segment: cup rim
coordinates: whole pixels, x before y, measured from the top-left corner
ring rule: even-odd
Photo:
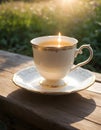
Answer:
[[[73,48],[77,45],[78,41],[76,38],[65,36],[60,36],[62,40],[67,41],[67,40],[73,44],[72,46],[68,46],[58,47],[59,46],[55,47],[57,46],[53,47],[55,46],[51,47],[45,47],[47,46],[43,47],[45,46],[41,46],[37,43],[39,43],[50,40],[51,38],[51,40],[54,39],[58,39],[59,36],[55,35],[51,35],[47,36],[42,36],[34,38],[29,42],[33,45],[31,46],[38,49],[40,49],[44,50],[42,49],[47,50],[59,50],[63,49],[64,50]]]

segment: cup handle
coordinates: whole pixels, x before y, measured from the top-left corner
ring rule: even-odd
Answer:
[[[75,54],[75,58],[76,58],[78,54],[82,54],[83,52],[81,51],[85,48],[88,49],[90,54],[87,60],[83,61],[84,62],[78,63],[78,64],[73,66],[71,69],[71,71],[77,68],[78,67],[82,66],[86,64],[91,61],[91,60],[93,57],[93,51],[91,47],[90,48],[90,44],[86,44],[88,45],[83,45],[78,49],[76,50]]]

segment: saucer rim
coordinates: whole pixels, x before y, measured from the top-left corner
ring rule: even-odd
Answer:
[[[31,67],[26,67],[20,70],[15,73],[14,72],[13,79],[13,83],[19,87],[23,89],[34,93],[48,95],[64,95],[73,93],[81,91],[86,89],[93,85],[95,82],[95,77],[96,77],[94,73],[87,69],[81,68],[83,67],[78,67],[77,70],[79,68],[84,70],[91,74],[92,74],[92,82],[88,83],[90,84],[84,87],[85,88],[76,89],[78,90],[68,91],[63,91],[59,92],[47,91],[49,92],[45,91],[36,91],[35,89],[31,90],[33,89],[28,89],[27,87],[23,87],[25,86],[21,84],[17,82],[16,83],[16,78],[17,74],[25,70],[32,68],[32,67],[36,69],[36,67],[34,66],[29,66]]]

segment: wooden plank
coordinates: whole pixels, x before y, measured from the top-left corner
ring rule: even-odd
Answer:
[[[40,130],[41,129],[34,127],[36,126],[31,126],[31,124],[29,124],[22,120],[14,116],[9,114],[10,113],[7,113],[3,110],[2,112],[0,108],[0,130]],[[3,122],[6,128],[4,129],[1,127],[1,120]]]
[[[4,109],[5,110],[9,112],[9,113],[15,115],[15,113],[17,117],[19,117],[32,125],[34,125],[40,128],[51,130],[57,130],[55,129],[62,130],[69,130],[67,129],[71,130],[78,129],[86,130],[91,128],[93,130],[100,130],[101,126],[101,125],[95,123],[88,120],[82,119],[84,118],[80,118],[77,116],[73,115],[70,113],[65,112],[58,109],[53,109],[55,108],[51,106],[47,107],[49,106],[46,107],[46,106],[42,108],[42,106],[40,109],[40,105],[39,107],[34,105],[34,107],[35,108],[31,109],[28,107],[23,108],[23,104],[20,104],[16,105],[13,101],[12,103],[8,101],[8,102],[2,99],[2,102],[1,100],[0,105],[2,105]],[[41,111],[39,110],[41,109]]]
[[[5,97],[7,97],[9,94],[10,93],[19,89],[21,89],[19,87],[14,84],[12,80],[13,76],[13,74],[11,74],[11,73],[6,71],[2,71],[1,73],[0,71],[0,95],[1,95]]]
[[[96,105],[101,107],[101,94],[100,94],[86,90],[78,92],[85,98],[90,99],[93,97],[93,98],[96,103]],[[100,85],[99,83],[95,82],[94,85],[95,86],[99,84]],[[90,102],[92,104],[95,102]]]
[[[95,76],[96,76],[96,80],[97,82],[101,82],[101,73],[98,73],[94,72]]]
[[[96,84],[94,84],[87,89],[89,91],[96,93],[101,94],[101,83],[97,82],[94,83]]]
[[[21,118],[23,119],[24,118],[23,115],[30,121],[31,120],[33,121],[31,122],[32,124],[34,119],[35,120],[38,122],[42,122],[42,120],[45,128],[46,128],[45,125],[49,123],[50,124],[48,125],[53,124],[59,129],[60,128],[62,129],[73,128],[69,125],[71,124],[78,125],[78,123],[80,127],[85,126],[85,129],[90,128],[88,129],[92,128],[92,130],[96,128],[100,128],[100,125],[99,125],[101,121],[100,114],[101,116],[101,110],[100,112],[101,107],[97,106],[96,107],[97,101],[98,100],[95,101],[93,96],[90,95],[90,96],[85,93],[83,93],[83,91],[77,94],[77,93],[72,94],[68,95],[60,96],[48,96],[37,94],[32,93],[22,89],[19,89],[16,85],[12,83],[12,74],[8,72],[5,71],[0,73],[0,83],[0,95],[1,95],[0,99],[4,98],[5,101],[2,101],[1,107],[2,106],[13,114],[17,115]],[[84,125],[83,123],[83,119],[87,124],[93,124],[91,125],[86,127],[84,122]],[[101,95],[99,93],[98,98],[101,99]],[[35,122],[34,123],[36,124],[33,125],[39,125]],[[32,116],[31,118],[31,115],[34,115],[34,117]],[[54,125],[53,128],[55,129]],[[4,85],[5,82],[5,87]],[[74,107],[75,105],[75,109]],[[48,119],[48,123],[47,121]]]
[[[100,130],[101,126],[101,116],[100,118],[101,112],[101,94],[99,94],[85,90],[78,93],[75,93],[67,95],[56,96],[52,96],[37,94],[30,92],[26,91],[28,90],[21,89],[12,82],[12,78],[14,73],[19,70],[23,68],[28,66],[33,65],[33,59],[28,57],[17,54],[9,53],[4,51],[0,51],[0,105],[0,109],[2,109],[12,114],[21,118],[29,123],[33,124],[42,128],[50,130],[54,130],[59,129],[57,130],[77,129],[81,129],[85,130],[90,129],[95,130]],[[96,86],[100,86],[101,84],[97,82],[97,83],[93,84]],[[97,76],[97,81],[100,81],[99,80]]]
[[[101,125],[96,125],[91,123],[93,122],[89,122],[86,120],[81,120],[80,122],[76,122],[72,124],[70,124],[78,130],[91,130],[89,129],[94,130],[92,129],[96,130],[100,130],[101,129]],[[84,124],[85,124],[85,125],[84,126]]]
[[[12,73],[14,73],[21,69],[24,69],[22,68],[30,66],[34,65],[33,58],[27,56],[23,56],[18,54],[11,53],[4,51],[0,51],[0,69],[1,71],[4,70],[8,71]]]

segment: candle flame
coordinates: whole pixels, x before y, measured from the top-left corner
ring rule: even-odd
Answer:
[[[61,45],[61,40],[62,42],[61,37],[61,33],[59,31],[58,38],[58,47],[62,46]]]

